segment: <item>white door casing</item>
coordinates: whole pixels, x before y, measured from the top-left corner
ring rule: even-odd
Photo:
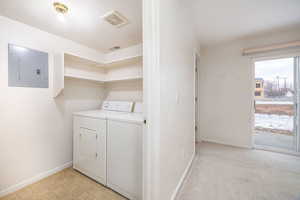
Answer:
[[[144,126],[143,131],[143,200],[154,200],[158,198],[159,193],[157,185],[159,182],[159,170],[157,166],[159,166],[159,159],[160,141],[159,137],[160,131],[160,67],[160,40],[159,31],[160,23],[159,18],[160,8],[160,0],[143,0],[143,79],[143,84],[144,86],[143,91],[144,111],[144,115],[147,122]]]

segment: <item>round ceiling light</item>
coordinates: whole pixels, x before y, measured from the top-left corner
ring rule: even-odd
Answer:
[[[68,12],[68,8],[65,4],[58,2],[54,2],[53,5],[56,11],[61,14],[66,14]]]

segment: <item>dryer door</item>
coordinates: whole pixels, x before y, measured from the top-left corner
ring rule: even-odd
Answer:
[[[131,123],[108,120],[107,148],[107,185],[114,190],[128,198],[132,200],[138,200],[142,199],[142,124]]]

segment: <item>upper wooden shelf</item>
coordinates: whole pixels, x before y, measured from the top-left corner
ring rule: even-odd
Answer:
[[[135,61],[142,58],[142,55],[137,55],[121,58],[109,61],[105,63],[101,63],[89,60],[85,58],[80,57],[67,53],[65,53],[65,60],[71,61],[79,63],[83,65],[93,66],[103,68],[107,68],[115,66],[121,66],[121,64]]]
[[[65,74],[64,76],[68,78],[70,78],[86,80],[94,81],[102,83],[106,83],[122,81],[139,80],[142,79],[144,78],[141,76],[139,76],[125,77],[113,79],[100,79],[92,77],[79,75],[71,74]]]
[[[65,62],[75,62],[79,64],[90,66],[102,67],[103,64],[100,63],[89,59],[77,56],[72,54],[66,53],[64,53],[64,58]]]
[[[106,54],[99,54],[99,58],[92,57],[90,58],[85,57],[77,55],[73,53],[65,52],[64,54],[65,60],[75,61],[86,65],[99,67],[106,68],[129,62],[142,58],[142,45],[140,44],[134,46],[119,50]]]

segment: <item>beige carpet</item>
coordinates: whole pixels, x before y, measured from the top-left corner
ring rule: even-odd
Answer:
[[[83,175],[74,170],[70,168],[46,178],[38,182],[7,196],[0,198],[0,200],[125,200],[125,198],[97,183]]]
[[[187,180],[179,196],[178,200],[300,200],[300,157],[293,156],[259,150],[244,149],[209,143],[202,143],[196,147],[198,152]]]

